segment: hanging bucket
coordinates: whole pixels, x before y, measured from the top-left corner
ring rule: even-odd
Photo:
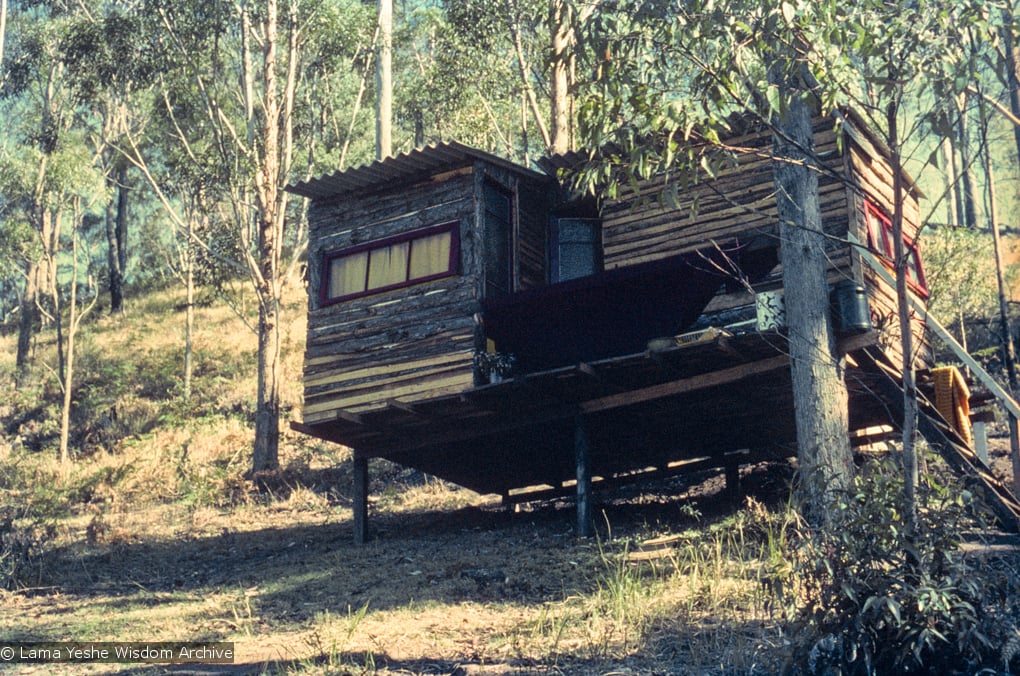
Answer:
[[[873,328],[866,290],[862,285],[852,280],[843,280],[833,285],[830,295],[830,301],[832,309],[834,329],[838,335],[849,335],[863,333],[869,331]]]

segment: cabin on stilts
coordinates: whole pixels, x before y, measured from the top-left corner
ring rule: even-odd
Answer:
[[[379,456],[511,503],[575,494],[580,533],[591,532],[593,488],[714,468],[723,469],[732,481],[740,465],[796,453],[793,400],[783,312],[770,132],[754,128],[726,142],[738,150],[711,177],[681,186],[664,175],[643,181],[615,197],[577,198],[556,177],[579,158],[573,154],[544,159],[541,172],[456,143],[444,143],[288,186],[289,191],[310,198],[309,303],[302,417],[293,428],[354,449],[355,539],[364,541],[367,525],[367,459]],[[829,288],[817,290],[831,297],[840,353],[846,357],[852,435],[859,440],[896,426],[896,368],[900,360],[895,288],[891,285],[893,181],[887,150],[851,113],[837,125],[832,118],[818,118],[815,128],[823,219],[828,238]],[[914,306],[915,366],[925,374],[934,364],[923,308],[928,293],[915,237],[921,224],[917,193],[908,179],[904,213],[909,289]],[[963,422],[938,427],[972,462]]]

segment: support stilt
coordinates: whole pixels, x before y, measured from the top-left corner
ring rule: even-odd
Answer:
[[[724,472],[725,474],[725,488],[727,495],[731,498],[737,498],[740,494],[740,465],[734,461],[730,461],[725,466]]]
[[[365,543],[367,539],[368,503],[368,459],[355,453],[353,470],[353,517],[354,543],[359,545]]]
[[[577,489],[576,505],[577,513],[577,535],[584,538],[591,537],[594,533],[591,472],[590,461],[590,440],[587,427],[587,422],[583,415],[578,415],[575,420],[575,450]]]

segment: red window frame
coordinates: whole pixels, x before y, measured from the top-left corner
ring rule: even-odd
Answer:
[[[865,216],[869,248],[883,257],[885,263],[894,271],[895,252],[892,221],[889,215],[883,210],[866,198],[865,203]],[[922,265],[919,247],[904,236],[903,241],[907,258],[906,271],[908,286],[923,299],[927,299],[930,294]]]
[[[459,271],[459,251],[460,247],[459,220],[388,237],[340,250],[327,252],[323,255],[322,272],[319,293],[320,306],[322,307],[340,302],[377,294],[457,275]],[[371,252],[365,272],[366,285],[364,290],[339,296],[330,296],[332,264],[338,259],[395,246],[406,242],[410,243],[404,277],[403,281],[376,288],[368,288],[368,280],[371,273]],[[411,277],[411,266],[414,241],[423,239],[445,232],[450,233],[450,252],[447,266],[443,271],[420,277]]]

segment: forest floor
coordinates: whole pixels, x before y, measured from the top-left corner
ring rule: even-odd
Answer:
[[[304,485],[281,491],[271,500],[227,510],[166,505],[147,509],[107,510],[100,521],[88,514],[65,522],[57,544],[34,562],[37,585],[2,594],[0,637],[24,641],[233,641],[236,663],[224,666],[16,665],[15,673],[129,673],[534,674],[774,673],[781,655],[782,623],[765,608],[765,596],[745,574],[708,569],[739,562],[712,557],[708,549],[735,544],[717,534],[740,528],[739,505],[726,497],[721,478],[711,477],[689,486],[661,485],[660,493],[624,494],[602,504],[599,536],[585,541],[575,537],[572,507],[551,503],[513,513],[492,500],[416,475],[413,485],[400,485],[398,472],[386,488],[400,492],[372,505],[372,539],[362,547],[352,544],[351,512],[326,485],[336,479],[324,470],[319,490]],[[746,470],[744,484],[763,500],[782,500],[787,493],[788,468],[780,465]],[[684,554],[692,545],[701,555]]]

